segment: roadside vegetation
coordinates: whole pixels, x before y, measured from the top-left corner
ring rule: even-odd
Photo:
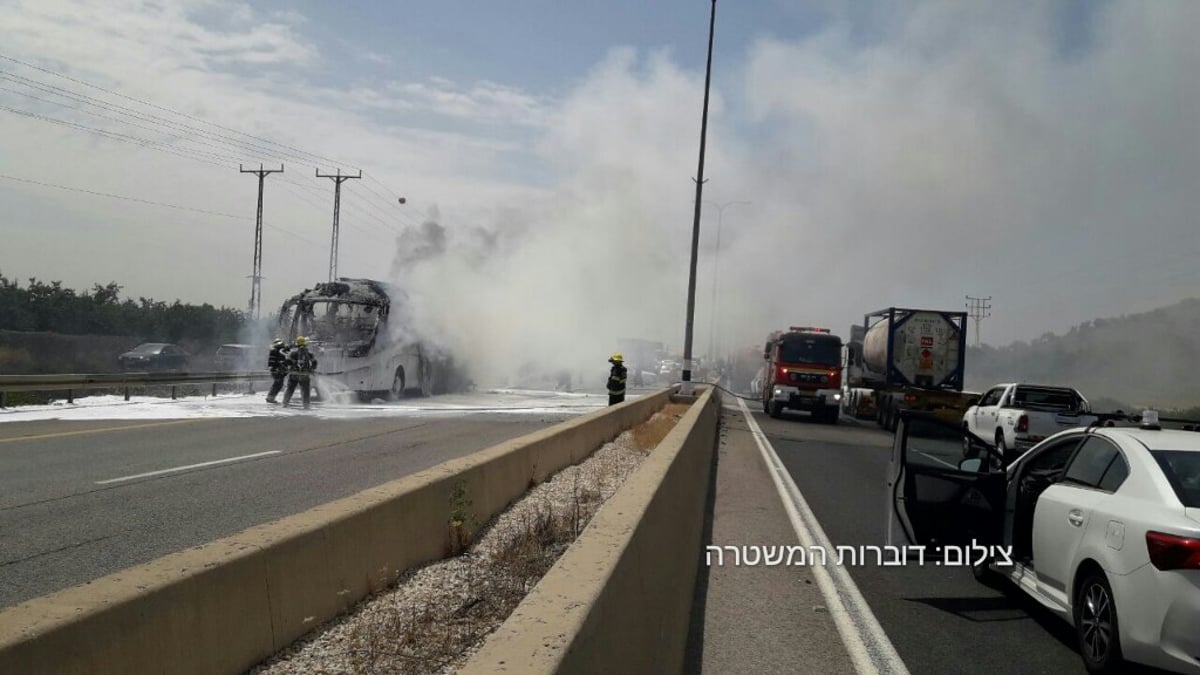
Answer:
[[[1032,382],[1078,388],[1099,409],[1109,410],[1114,408],[1097,405],[1102,399],[1129,404],[1119,408],[1126,410],[1154,407],[1162,410],[1195,408],[1200,402],[1200,392],[1188,375],[1200,358],[1200,299],[1192,299],[1147,312],[1085,322],[1072,328],[1064,336],[1047,333],[1029,342],[1018,342],[1002,347],[969,348],[966,365],[968,388],[979,391],[999,382]]]
[[[211,354],[220,344],[238,341],[245,318],[241,310],[183,303],[177,300],[171,303],[143,297],[136,299],[121,297],[122,287],[115,282],[94,285],[91,290],[81,291],[63,287],[61,281],[46,282],[33,278],[23,285],[0,274],[0,374],[31,374],[81,372],[111,372],[117,369],[116,356],[143,342],[168,342],[178,344],[191,354]]]

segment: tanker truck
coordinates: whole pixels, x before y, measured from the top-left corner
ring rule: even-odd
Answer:
[[[843,371],[842,411],[857,419],[874,419],[876,414],[873,389],[861,386],[863,370],[862,345],[866,330],[864,326],[852,325],[850,331],[850,338],[845,345],[845,355]]]
[[[847,351],[860,367],[848,368],[849,387],[871,390],[877,424],[889,431],[895,431],[900,412],[907,410],[929,412],[956,425],[960,423],[965,410],[979,398],[977,393],[963,391],[966,349],[966,313],[891,307],[866,315],[861,332],[852,330],[851,335],[862,334],[861,343],[852,345]]]

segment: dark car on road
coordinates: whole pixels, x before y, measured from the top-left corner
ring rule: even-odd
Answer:
[[[184,370],[189,366],[189,356],[183,349],[176,345],[168,343],[144,343],[127,352],[121,354],[118,359],[122,371],[163,371]]]

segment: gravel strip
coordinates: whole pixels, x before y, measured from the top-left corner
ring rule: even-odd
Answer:
[[[625,432],[580,463],[564,469],[530,491],[479,532],[474,543],[463,554],[410,571],[400,577],[395,588],[362,601],[351,613],[327,623],[250,672],[254,675],[361,673],[449,674],[461,667],[513,610],[581,532],[590,519],[676,423],[688,406],[671,404],[638,428]]]

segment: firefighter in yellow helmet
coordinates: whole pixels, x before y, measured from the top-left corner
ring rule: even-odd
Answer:
[[[609,376],[607,386],[609,397],[609,406],[614,405],[624,402],[627,376],[627,370],[624,364],[623,355],[619,352],[613,354],[609,361],[612,365]]]
[[[301,336],[295,339],[295,346],[287,356],[287,361],[289,377],[283,400],[283,407],[288,406],[297,386],[300,385],[302,402],[305,409],[310,407],[311,384],[310,379],[317,366],[317,361],[307,347],[307,337]]]

